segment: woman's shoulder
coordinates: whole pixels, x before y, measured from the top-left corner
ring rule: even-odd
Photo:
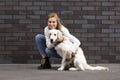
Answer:
[[[44,29],[44,31],[48,31],[49,30],[47,25]]]
[[[48,26],[47,26],[43,29],[48,29]]]
[[[68,31],[68,29],[64,26],[62,26],[61,31]]]

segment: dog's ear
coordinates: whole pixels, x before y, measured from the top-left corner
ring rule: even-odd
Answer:
[[[58,29],[57,31],[57,35],[58,39],[60,39],[62,35],[62,34]]]
[[[48,38],[50,38],[51,32],[50,34],[50,30],[49,30],[46,35],[47,35]]]

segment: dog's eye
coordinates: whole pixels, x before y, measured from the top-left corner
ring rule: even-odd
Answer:
[[[51,34],[52,33],[48,34],[51,35]]]
[[[53,35],[56,36],[56,34]]]

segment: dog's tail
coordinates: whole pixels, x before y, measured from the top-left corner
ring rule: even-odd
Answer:
[[[108,67],[96,66],[95,67],[90,65],[86,64],[86,67],[84,67],[88,70],[107,70],[108,72],[109,68]]]

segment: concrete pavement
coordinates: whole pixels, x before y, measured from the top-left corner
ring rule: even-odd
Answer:
[[[89,70],[85,71],[57,71],[57,68],[61,65],[57,64],[52,64],[52,69],[39,70],[36,68],[40,65],[38,64],[0,64],[0,80],[120,80],[120,64],[90,64],[94,66],[94,65],[98,65],[105,66],[110,68],[110,71],[87,71]]]

